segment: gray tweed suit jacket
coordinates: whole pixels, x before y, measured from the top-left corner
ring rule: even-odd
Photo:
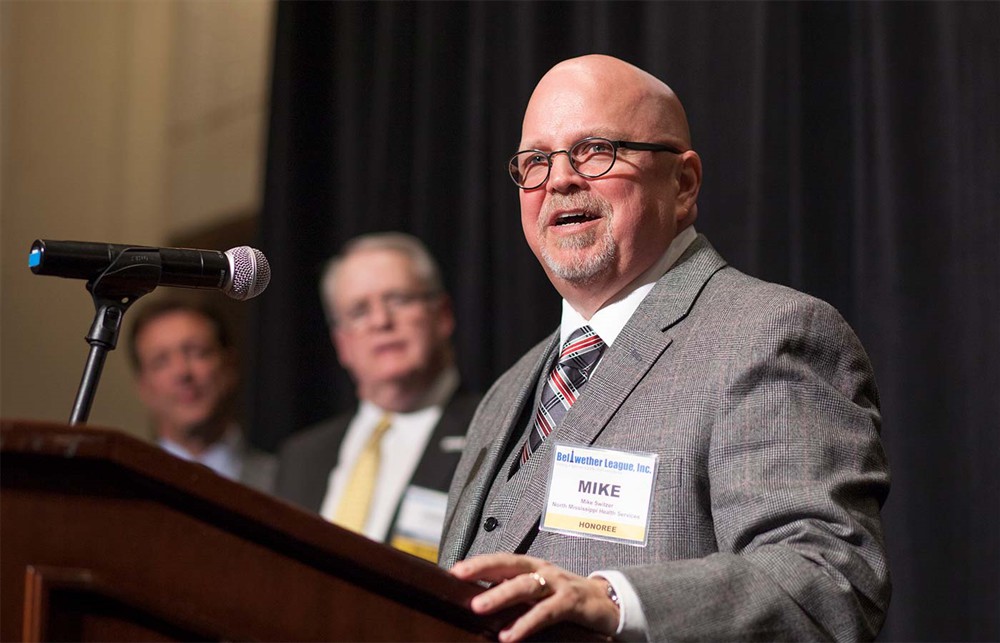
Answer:
[[[557,350],[558,331],[530,351],[495,383],[476,412],[451,488],[439,563],[446,568],[465,557],[495,551],[527,553],[581,574],[609,568],[622,571],[637,591],[654,640],[856,640],[873,638],[881,627],[891,592],[879,514],[889,488],[888,466],[879,437],[878,395],[870,362],[855,334],[832,306],[794,290],[757,280],[729,267],[701,235],[659,281],[604,356],[589,385],[553,434],[511,479],[507,474]],[[647,546],[639,547],[537,530],[545,499],[553,441],[659,454]]]

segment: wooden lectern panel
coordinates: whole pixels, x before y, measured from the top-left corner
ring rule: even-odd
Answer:
[[[29,566],[27,571],[22,640],[28,643],[47,641],[185,641],[210,640],[220,637],[209,635],[213,627],[197,624],[184,628],[184,614],[157,615],[157,608],[145,609],[135,606],[136,601],[142,602],[138,596],[124,595],[118,587],[104,582],[89,570]]]
[[[203,466],[176,459],[156,447],[111,430],[4,421],[0,427],[0,543],[0,640],[347,640],[438,641],[493,640],[512,614],[481,618],[467,608],[479,587],[455,579],[434,565],[342,529],[296,507],[223,478]],[[546,631],[543,638],[599,639],[595,633],[571,626]]]

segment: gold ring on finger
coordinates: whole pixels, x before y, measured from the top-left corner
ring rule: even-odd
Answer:
[[[532,572],[528,575],[538,584],[538,591],[544,595],[548,595],[551,590],[545,578],[537,572]]]

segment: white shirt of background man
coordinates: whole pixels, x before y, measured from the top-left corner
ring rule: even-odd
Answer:
[[[393,413],[392,424],[382,439],[380,460],[373,498],[363,532],[365,536],[377,541],[384,542],[399,502],[423,455],[434,428],[440,419],[445,405],[458,388],[459,380],[457,369],[449,368],[438,378],[429,391],[424,405],[412,413]],[[347,432],[342,442],[336,466],[330,473],[327,490],[319,512],[326,520],[332,521],[355,462],[377,424],[386,411],[363,399],[348,426]]]

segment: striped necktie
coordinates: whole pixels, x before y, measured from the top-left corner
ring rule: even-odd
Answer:
[[[572,334],[562,348],[558,361],[549,376],[542,392],[538,408],[536,412],[532,428],[520,451],[520,455],[513,465],[510,475],[514,475],[522,464],[526,462],[546,438],[558,425],[581,393],[606,346],[599,336],[588,326],[583,326]]]

